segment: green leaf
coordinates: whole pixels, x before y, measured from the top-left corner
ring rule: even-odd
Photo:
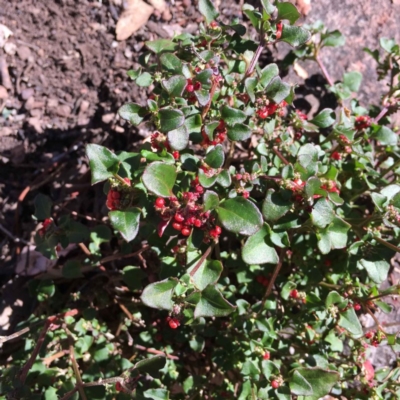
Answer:
[[[187,82],[186,78],[184,76],[180,75],[175,75],[166,80],[161,81],[162,86],[168,93],[171,97],[180,97],[182,94],[186,86]]]
[[[276,264],[279,262],[279,258],[275,248],[268,244],[267,243],[266,239],[269,239],[269,230],[267,226],[263,226],[258,232],[248,238],[245,243],[242,249],[242,258],[245,263],[252,265],[269,263],[270,264]]]
[[[181,73],[182,71],[182,66],[183,66],[182,62],[178,57],[171,53],[165,53],[160,56],[160,61],[164,68],[168,71],[172,73]]]
[[[278,12],[278,19],[281,20],[287,20],[293,25],[301,15],[297,9],[292,3],[286,2],[276,2],[275,4],[277,8]]]
[[[202,169],[199,169],[198,172],[199,182],[204,188],[208,188],[213,186],[217,180],[218,175],[214,175],[210,177],[208,177]]]
[[[375,283],[379,284],[386,280],[390,268],[390,264],[387,261],[382,259],[374,261],[370,261],[362,258],[359,262],[362,267],[367,271],[368,275]]]
[[[195,76],[193,80],[194,83],[199,81],[204,89],[209,89],[211,86],[211,78],[213,75],[213,70],[209,68],[202,71]]]
[[[223,187],[227,188],[228,187],[230,186],[232,182],[230,172],[229,174],[228,170],[222,170],[220,174],[217,177],[217,183]]]
[[[301,27],[296,26],[292,26],[284,25],[283,26],[282,34],[280,40],[281,40],[295,47],[299,46],[305,43],[310,39],[311,35],[309,31]]]
[[[250,127],[244,124],[239,123],[227,128],[227,134],[229,139],[233,141],[240,141],[249,139],[252,133],[252,131]]]
[[[248,236],[252,235],[261,229],[263,222],[262,216],[258,208],[250,201],[241,197],[238,197],[226,200],[216,209],[220,220],[225,229],[231,232]]]
[[[293,376],[289,384],[292,393],[299,395],[306,395],[308,400],[317,400],[329,394],[336,382],[338,382],[340,378],[340,374],[335,371],[326,370],[321,368],[298,368],[294,370]],[[306,394],[304,393],[311,388],[311,394]],[[295,379],[294,377],[295,373],[297,373]]]
[[[352,71],[352,72],[345,73],[343,76],[343,82],[344,86],[348,88],[349,90],[353,92],[357,92],[359,90],[361,83],[362,79],[362,75],[360,72],[356,71]]]
[[[185,149],[187,146],[189,142],[189,134],[185,125],[183,125],[177,129],[171,131],[167,133],[168,144],[170,145],[171,149],[180,151]]]
[[[138,70],[129,70],[127,71],[127,75],[133,80],[134,80],[139,76],[141,72],[141,68],[136,69]]]
[[[381,144],[385,145],[396,146],[398,141],[398,135],[389,128],[385,126],[380,126],[378,130],[371,135],[371,137],[376,139],[381,142]]]
[[[223,166],[225,159],[225,155],[224,150],[221,144],[218,144],[213,148],[209,151],[204,159],[204,162],[212,168],[217,169]]]
[[[347,232],[351,226],[342,219],[335,217],[330,225],[323,229],[318,232],[317,235],[319,239],[318,246],[322,254],[328,254],[331,250],[336,249],[340,249],[346,247],[347,241]]]
[[[150,41],[146,41],[145,44],[150,50],[157,54],[159,54],[163,52],[171,52],[175,50],[176,46],[176,45],[172,40],[164,39],[156,39],[158,40]]]
[[[89,164],[92,174],[92,184],[98,183],[114,176],[118,171],[119,165],[119,161],[117,156],[105,147],[95,144],[88,144],[86,147],[86,154],[89,159]]]
[[[222,272],[223,268],[221,262],[216,260],[205,260],[201,265],[192,278],[194,284],[199,290],[203,290],[209,285],[215,284],[218,280]],[[194,264],[193,267],[189,268],[187,271],[189,274],[195,266]]]
[[[324,228],[334,220],[335,214],[333,210],[332,204],[326,198],[320,198],[313,207],[311,215],[311,219],[314,225],[320,228]]]
[[[200,105],[204,107],[205,106],[209,103],[210,99],[210,94],[209,90],[205,89],[201,89],[194,92],[194,93]]]
[[[123,271],[122,279],[131,290],[137,290],[142,289],[142,281],[147,275],[143,272],[141,268],[136,266],[126,266],[127,267],[124,267],[122,273]]]
[[[321,35],[321,42],[322,46],[337,47],[343,46],[345,44],[346,40],[345,36],[341,34],[341,32],[337,30],[335,30]]]
[[[81,265],[79,261],[73,260],[70,260],[66,261],[62,268],[62,276],[67,279],[72,279],[79,278],[83,276],[81,269]]]
[[[143,393],[144,397],[147,398],[154,400],[169,400],[169,391],[165,389],[157,388],[159,389],[149,389],[144,392]]]
[[[280,371],[276,364],[273,362],[269,360],[263,360],[261,364],[262,366],[262,372],[266,379],[269,379],[271,375],[278,375]]]
[[[358,338],[362,336],[363,336],[363,332],[362,327],[359,321],[355,312],[354,308],[349,308],[344,312],[340,314],[340,318],[338,324],[340,326],[344,328],[350,332],[348,333],[351,333],[353,337]]]
[[[39,221],[47,219],[47,218],[51,218],[51,209],[53,204],[51,198],[43,194],[40,193],[35,196],[34,203],[35,211],[34,215]]]
[[[159,112],[160,126],[160,130],[163,132],[168,132],[174,130],[178,128],[182,125],[184,124],[185,118],[182,112],[182,111],[174,109],[160,109]]]
[[[298,164],[304,169],[299,171],[302,172],[302,180],[307,179],[311,176],[316,175],[318,171],[318,151],[314,144],[309,143],[302,146],[299,150],[297,156]]]
[[[393,39],[384,38],[380,38],[380,45],[386,52],[391,53],[396,45],[396,41]]]
[[[274,189],[269,189],[266,197],[263,203],[262,208],[262,213],[266,221],[270,221],[272,222],[276,221],[287,213],[291,208],[293,203],[290,199],[291,195],[288,191],[282,193],[280,192],[275,192]]]
[[[175,183],[177,174],[175,166],[168,164],[160,162],[153,162],[146,168],[142,176],[142,180],[145,186],[148,190],[156,195],[163,197],[168,197],[172,196],[172,189]]]
[[[253,103],[256,100],[255,93],[254,94],[257,84],[257,79],[253,77],[250,77],[245,80],[245,85],[246,91],[250,98]]]
[[[111,223],[114,228],[119,231],[123,238],[128,242],[134,239],[137,235],[139,228],[140,217],[141,211],[137,208],[133,208],[123,211],[110,211],[109,216]]]
[[[312,395],[313,391],[310,383],[301,375],[299,371],[295,370],[289,382],[291,393],[299,396],[303,396]]]
[[[132,103],[132,102],[126,104],[119,108],[118,113],[121,118],[128,121],[135,126],[139,125],[143,120],[145,115],[147,114],[147,112],[146,108],[139,105],[140,104]]]
[[[310,122],[315,125],[321,128],[326,128],[330,126],[335,123],[335,114],[334,110],[327,108],[323,110],[318,114],[318,115],[313,118]]]
[[[266,95],[276,103],[278,104],[286,98],[290,93],[291,86],[287,83],[282,81],[280,77],[276,76],[277,77],[273,78],[266,88],[265,91]]]
[[[225,299],[216,287],[211,285],[206,287],[201,293],[201,299],[197,304],[194,313],[194,318],[205,317],[219,317],[228,315],[234,311],[236,307],[234,306]]]
[[[198,7],[200,12],[204,17],[206,21],[207,24],[209,24],[216,19],[219,15],[219,14],[213,4],[210,0],[199,0]]]
[[[222,118],[226,124],[231,126],[240,123],[244,122],[247,118],[247,116],[243,111],[236,109],[226,105],[224,105],[221,109],[221,116]]]
[[[270,0],[261,0],[261,3],[263,7],[267,14],[271,15],[275,10],[275,6],[272,4],[271,4]]]
[[[174,304],[172,300],[173,290],[179,281],[169,278],[158,282],[152,283],[145,288],[141,296],[141,299],[144,304],[149,307],[159,309],[171,310]]]
[[[153,77],[147,72],[143,72],[136,80],[136,84],[141,87],[146,87],[150,86],[153,82]]]
[[[215,209],[219,206],[219,199],[218,194],[212,191],[208,190],[204,193],[203,199],[204,203],[204,211],[207,211]]]
[[[266,87],[272,80],[274,78],[279,75],[279,69],[277,65],[278,64],[273,63],[268,65],[261,70],[261,75],[259,81],[260,84],[264,87]]]
[[[344,299],[337,291],[331,291],[328,295],[326,299],[325,304],[327,308],[333,304],[341,303],[341,302],[345,301],[345,297]]]
[[[134,369],[135,370],[141,375],[147,374],[153,377],[154,378],[159,378],[160,373],[158,372],[165,367],[166,363],[166,357],[162,355],[158,355],[156,356],[142,360],[135,364]]]

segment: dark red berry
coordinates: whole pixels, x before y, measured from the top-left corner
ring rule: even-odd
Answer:
[[[368,332],[365,334],[365,338],[370,339],[372,339],[374,335],[374,333],[370,331],[371,332]]]
[[[157,198],[155,202],[155,206],[158,208],[163,208],[165,205],[165,199],[160,197],[158,198]]]
[[[115,384],[115,388],[117,392],[122,391],[122,386],[120,382],[116,382]]]
[[[361,306],[360,304],[356,303],[353,305],[354,310],[356,311],[360,311],[362,307]]]
[[[204,188],[200,185],[198,185],[195,187],[195,191],[200,194],[202,194],[204,192]]]
[[[181,230],[182,235],[187,236],[189,236],[191,232],[191,230],[189,228],[185,227]]]
[[[214,229],[218,236],[219,235],[222,233],[222,229],[218,226],[214,226],[216,227]]]
[[[297,299],[295,298],[298,298],[298,291],[295,289],[294,289],[290,291],[289,297]]]
[[[178,160],[180,156],[180,155],[179,151],[174,151],[172,154],[175,160]]]
[[[186,219],[183,217],[184,216],[178,213],[177,212],[174,216],[174,220],[179,223],[183,222]]]
[[[173,229],[180,231],[182,231],[183,226],[182,225],[182,224],[176,222],[172,224]]]
[[[267,350],[263,355],[263,359],[265,360],[269,360],[270,358],[270,354]]]
[[[171,329],[177,329],[180,325],[180,323],[178,319],[176,318],[170,318],[168,322]]]
[[[272,388],[275,389],[279,388],[280,385],[278,381],[277,380],[273,380],[271,383]]]
[[[337,151],[333,152],[330,156],[330,158],[334,159],[335,160],[340,160],[341,158],[341,154],[338,152]]]
[[[247,191],[244,191],[242,194],[242,196],[246,199],[248,199],[250,195],[251,194]]]

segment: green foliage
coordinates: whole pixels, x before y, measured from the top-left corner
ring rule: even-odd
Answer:
[[[345,39],[338,30],[328,31],[320,21],[304,27],[294,26],[300,15],[293,3],[262,0],[259,9],[245,3],[243,12],[260,36],[256,41],[245,37],[246,28],[234,20],[231,25],[220,22],[218,11],[210,0],[199,0],[199,8],[205,20],[197,35],[183,33],[172,38],[149,41],[139,69],[128,71],[128,75],[149,97],[143,104],[129,103],[119,109],[120,117],[131,124],[145,126],[153,132],[136,153],[116,152],[92,143],[86,149],[93,184],[103,182],[109,217],[69,216],[42,193],[33,200],[39,225],[35,240],[39,252],[57,262],[42,279],[32,279],[28,286],[41,311],[22,324],[29,328],[4,367],[0,392],[11,398],[78,398],[78,388],[90,399],[170,399],[213,398],[317,400],[327,395],[359,400],[399,398],[398,369],[391,366],[371,376],[364,346],[378,346],[385,336],[384,327],[364,333],[358,316],[380,309],[390,311],[384,297],[400,294],[398,285],[380,290],[390,271],[390,259],[398,249],[400,229],[399,141],[396,128],[390,125],[389,115],[399,109],[399,46],[391,39],[381,39],[381,52],[368,50],[377,62],[379,77],[392,76],[380,109],[361,107],[353,97],[363,87],[362,75],[356,71],[344,73],[342,80],[334,83],[322,65],[324,47],[344,46]],[[327,89],[338,101],[337,109],[323,108],[309,118],[294,107],[295,89],[281,77],[276,63],[258,67],[260,50],[281,40],[295,47],[283,62],[287,65],[300,59],[317,61],[327,81]],[[400,345],[397,335],[387,335],[387,343],[396,353]],[[30,367],[25,381],[16,371],[25,365]],[[27,362],[36,350],[38,355],[31,366]]]

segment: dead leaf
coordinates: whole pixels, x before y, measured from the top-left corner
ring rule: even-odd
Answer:
[[[126,8],[120,17],[117,23],[116,28],[116,38],[121,41],[125,40],[144,25],[145,25],[154,10],[154,8],[146,3],[142,0],[128,0]]]
[[[9,36],[11,36],[13,33],[8,27],[2,24],[0,24],[0,48],[3,48]]]
[[[167,4],[166,4],[165,0],[147,0],[154,8],[162,13],[167,8]]]
[[[294,63],[293,68],[295,72],[299,77],[303,79],[307,79],[309,76],[307,71],[297,63]]]

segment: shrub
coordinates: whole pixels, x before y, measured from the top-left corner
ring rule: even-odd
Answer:
[[[63,293],[63,282],[35,281],[30,285],[49,317],[37,326],[39,315],[24,323],[32,328],[24,348],[15,353],[3,375],[2,391],[30,398],[96,398],[200,399],[318,399],[330,393],[334,398],[363,399],[392,399],[399,395],[399,369],[388,367],[376,372],[366,357],[368,346],[378,346],[384,340],[397,351],[400,345],[397,335],[387,333],[374,316],[376,309],[391,310],[382,298],[400,293],[398,284],[381,291],[379,285],[387,279],[391,258],[399,249],[400,203],[398,135],[388,127],[390,114],[398,109],[399,88],[395,79],[399,72],[399,48],[392,40],[380,40],[386,55],[381,59],[377,50],[370,52],[378,63],[380,78],[390,75],[390,84],[380,109],[362,107],[354,97],[361,84],[361,73],[348,71],[341,82],[333,83],[318,55],[323,47],[344,45],[344,37],[337,31],[328,32],[320,22],[304,28],[293,25],[300,15],[292,3],[262,1],[261,11],[245,3],[243,11],[258,34],[258,42],[245,37],[246,28],[237,21],[227,25],[218,20],[218,13],[209,0],[200,0],[199,5],[205,20],[197,35],[181,34],[171,40],[161,39],[145,43],[148,50],[141,58],[141,68],[127,72],[131,79],[149,91],[146,104],[128,103],[119,110],[120,117],[135,125],[147,123],[154,131],[138,152],[114,152],[95,143],[86,147],[94,185],[103,181],[110,224],[82,225],[67,215],[53,221],[50,200],[41,194],[36,200],[36,217],[44,222],[36,236],[37,248],[50,258],[55,258],[59,249],[78,242],[86,251],[85,259],[65,261],[61,277],[76,282],[70,295]],[[282,80],[275,62],[259,67],[259,58],[264,48],[281,40],[297,48],[284,59],[287,64],[301,58],[316,60],[339,104],[337,110],[324,109],[310,119],[293,106],[295,88]],[[369,313],[377,323],[373,330],[364,331],[357,316]],[[102,246],[112,241],[116,253],[102,259]],[[126,257],[136,257],[137,264],[123,266]]]

